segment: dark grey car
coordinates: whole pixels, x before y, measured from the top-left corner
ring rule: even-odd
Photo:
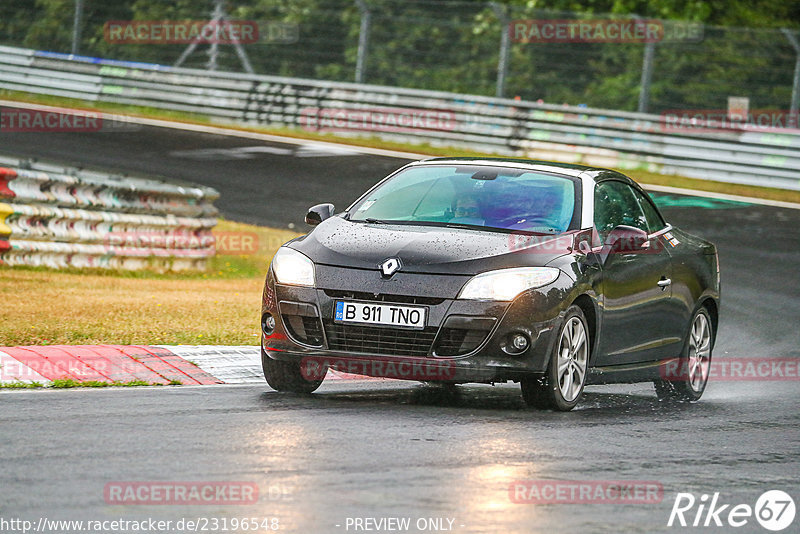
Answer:
[[[316,227],[308,234],[285,244],[277,253],[267,274],[262,303],[262,360],[267,383],[279,391],[311,392],[319,386],[329,368],[358,374],[447,383],[520,381],[525,401],[536,407],[570,410],[577,404],[587,383],[654,381],[659,397],[698,401],[706,385],[718,321],[720,281],[716,246],[667,224],[647,194],[631,179],[613,170],[515,159],[450,158],[411,163],[385,178],[340,214],[329,203],[312,207],[305,220]]]

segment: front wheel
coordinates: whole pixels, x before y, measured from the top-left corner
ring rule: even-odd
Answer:
[[[590,348],[587,323],[583,311],[577,306],[571,306],[567,312],[559,333],[558,341],[551,356],[546,373],[543,377],[527,378],[521,381],[522,396],[528,405],[538,408],[565,411],[571,410],[576,406],[582,395],[586,380]]]
[[[713,338],[712,324],[708,312],[705,308],[700,308],[693,317],[690,327],[689,338],[678,364],[677,372],[671,372],[665,377],[654,382],[656,393],[660,400],[674,400],[688,402],[694,402],[700,399],[703,394],[707,384],[711,361]]]
[[[298,362],[276,360],[270,357],[262,347],[261,352],[262,366],[265,378],[269,386],[277,391],[283,392],[304,393],[310,393],[316,390],[322,383],[324,379],[315,380],[311,380],[304,377],[301,371],[301,364]]]

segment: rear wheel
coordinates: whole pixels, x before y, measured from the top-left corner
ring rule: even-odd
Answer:
[[[704,308],[700,308],[693,317],[690,328],[688,341],[679,362],[678,371],[675,375],[660,379],[654,382],[657,395],[660,400],[674,400],[688,402],[693,402],[700,399],[706,387],[710,368],[713,339],[712,323],[708,311]]]
[[[588,328],[584,314],[578,306],[571,306],[567,312],[559,333],[558,340],[551,355],[547,371],[543,377],[534,377],[523,379],[521,383],[522,396],[528,405],[538,408],[565,411],[572,410],[581,398],[585,384],[590,350],[590,341],[588,337]]]
[[[262,348],[261,352],[262,366],[266,380],[269,386],[277,391],[283,392],[306,393],[310,393],[316,390],[322,383],[324,379],[314,380],[307,379],[302,375],[300,362],[292,362],[272,359]]]

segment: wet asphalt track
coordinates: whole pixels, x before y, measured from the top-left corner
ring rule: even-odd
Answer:
[[[81,519],[215,517],[277,517],[286,532],[345,532],[348,517],[450,517],[455,532],[635,532],[682,531],[665,526],[677,492],[719,493],[722,503],[753,505],[762,492],[776,488],[790,493],[800,505],[800,425],[798,380],[781,382],[712,380],[701,402],[687,407],[659,404],[649,384],[589,388],[584,402],[572,414],[541,413],[524,408],[516,386],[459,386],[455,392],[409,383],[339,381],[325,384],[312,398],[280,395],[263,386],[233,386],[64,391],[4,392],[0,395],[0,518],[69,518]],[[342,207],[402,161],[395,158],[336,153],[309,147],[148,128],[136,132],[105,134],[0,134],[0,152],[139,174],[159,175],[204,183],[223,192],[217,205],[228,219],[280,226],[301,223],[306,206],[328,200]],[[667,219],[675,225],[713,240],[720,248],[723,282],[721,324],[714,358],[800,358],[800,308],[796,283],[800,262],[800,211],[672,197],[660,199]],[[118,506],[103,502],[103,486],[110,481],[244,480],[258,483],[262,496],[257,506]],[[547,505],[513,504],[507,495],[510,482],[521,479],[580,480],[651,480],[664,484],[664,501],[649,505],[569,504]],[[688,528],[684,531],[766,532],[753,519],[739,529]],[[784,532],[800,532],[799,518]]]

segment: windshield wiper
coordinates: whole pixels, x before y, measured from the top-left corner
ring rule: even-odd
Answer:
[[[440,225],[449,228],[454,228],[469,229],[476,230],[474,229],[481,230],[487,228],[486,226],[482,225],[477,225],[462,223],[457,223],[445,222]],[[434,225],[438,226],[441,224],[436,224]]]
[[[373,224],[387,224],[387,222],[385,221],[374,218],[364,218],[366,219],[359,220],[355,220],[352,222],[363,222]]]

